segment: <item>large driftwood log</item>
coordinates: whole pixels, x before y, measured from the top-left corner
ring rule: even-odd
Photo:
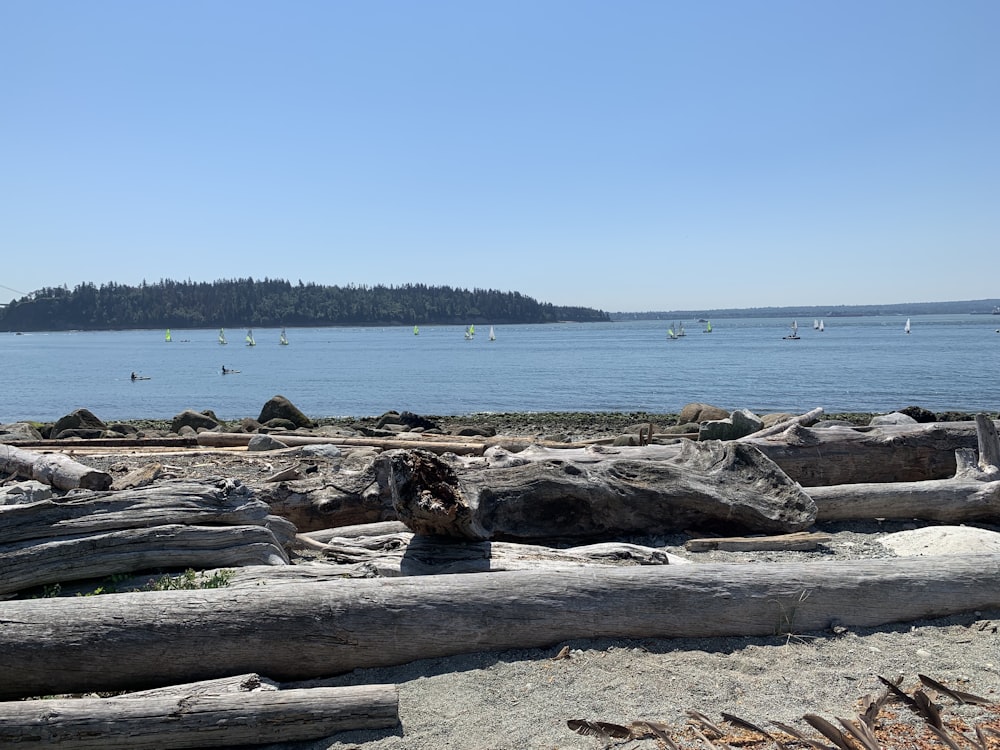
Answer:
[[[869,482],[909,482],[952,477],[956,470],[955,451],[960,448],[977,448],[976,424],[972,421],[907,425],[889,425],[877,427],[806,427],[795,425],[778,434],[746,440],[748,444],[755,446],[782,468],[789,477],[806,487]]]
[[[93,469],[59,453],[39,453],[18,448],[0,443],[0,472],[36,480],[62,490],[67,490],[79,488],[94,490],[105,490],[111,487],[113,479],[110,474]]]
[[[179,525],[164,525],[148,528],[125,529],[86,535],[0,545],[0,596],[43,585],[101,578],[132,571],[181,568],[198,569],[250,565],[288,565],[290,560],[270,529],[263,526],[228,526],[206,527]]]
[[[572,570],[354,580],[259,587],[253,590],[169,591],[92,597],[21,600],[0,603],[0,698],[151,687],[254,671],[284,681],[325,677],[359,668],[398,665],[417,659],[483,651],[549,646],[569,639],[611,637],[637,638],[771,635],[825,629],[835,623],[850,627],[865,627],[1000,607],[1000,554],[768,565],[714,564]]]
[[[28,748],[57,747],[73,750],[102,750],[109,748],[164,750],[173,748],[214,747],[317,739],[347,730],[391,728],[398,725],[398,693],[394,685],[357,686],[209,694],[192,693],[178,697],[160,696],[5,702],[0,705],[0,745]]]
[[[387,451],[375,461],[380,486],[391,495],[398,517],[417,534],[449,536],[468,539],[549,540],[558,538],[587,539],[634,533],[655,534],[708,526],[746,532],[781,533],[806,529],[816,520],[813,501],[772,462],[749,444],[713,442],[682,444],[672,457],[654,461],[606,455],[603,460],[576,460],[570,451],[565,458],[552,458],[499,468],[467,464],[463,470],[425,451]]]

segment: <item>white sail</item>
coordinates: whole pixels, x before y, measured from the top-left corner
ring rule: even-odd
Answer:
[[[905,323],[904,330],[906,334],[910,334],[911,332],[911,322],[909,318],[908,317]]]
[[[288,338],[287,340],[286,332],[283,327],[280,334],[279,341],[280,345],[288,345],[289,343]]]
[[[253,337],[252,329],[248,329],[248,331],[245,338],[247,346],[255,346],[255,341]]]
[[[489,340],[491,341],[495,341],[496,339],[495,330],[494,332],[494,328],[491,324],[489,332]]]
[[[223,345],[228,344],[224,333],[224,329],[220,328],[218,336],[219,345]]]

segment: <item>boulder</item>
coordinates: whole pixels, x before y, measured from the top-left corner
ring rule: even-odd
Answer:
[[[294,422],[288,419],[282,418],[273,418],[259,428],[261,432],[278,430],[285,431],[293,431],[297,429],[298,425]]]
[[[938,421],[935,413],[919,406],[909,406],[899,410],[898,413],[909,416],[919,423],[932,423]]]
[[[682,408],[678,418],[678,423],[698,423],[708,420],[719,420],[729,418],[729,411],[718,407],[703,403],[689,403]]]
[[[34,480],[26,480],[10,486],[0,487],[0,506],[5,505],[26,504],[53,498],[53,489],[50,485]]]
[[[917,424],[917,422],[913,417],[899,412],[893,412],[886,414],[873,416],[870,421],[870,426],[893,425]]]
[[[275,395],[264,404],[257,421],[262,424],[266,424],[273,419],[284,419],[289,421],[297,427],[308,428],[315,426],[312,421],[286,398],[280,395]]]
[[[101,433],[107,429],[107,425],[90,411],[82,408],[76,410],[69,414],[64,416],[55,422],[50,431],[50,435],[57,438],[61,433],[67,430],[76,430],[80,429],[95,430]]]
[[[466,425],[452,428],[450,434],[457,436],[467,436],[492,437],[496,435],[496,429],[491,425]]]
[[[257,435],[251,438],[247,446],[247,451],[269,451],[287,448],[287,444],[267,434]]]
[[[105,436],[108,431],[94,428],[73,428],[61,430],[57,433],[53,432],[53,437],[60,440],[73,439],[97,439]]]
[[[753,413],[745,409],[736,411],[728,418],[716,420],[710,420],[702,422],[698,431],[698,441],[711,440],[735,440],[754,433],[763,428],[763,421]]]
[[[185,410],[174,417],[169,430],[174,433],[181,434],[182,428],[187,427],[196,432],[201,428],[211,430],[218,428],[220,426],[219,421],[208,414],[203,412],[200,413],[192,410]]]
[[[433,421],[408,411],[399,412],[391,411],[382,415],[376,424],[376,429],[388,429],[392,430],[394,426],[402,426],[406,431],[425,430],[435,430],[439,428]]]
[[[36,427],[30,423],[26,422],[19,422],[10,424],[0,425],[0,442],[7,443],[11,443],[21,441],[33,441],[42,439],[42,435]]]

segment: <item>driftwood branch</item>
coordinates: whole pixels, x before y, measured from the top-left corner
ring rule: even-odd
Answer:
[[[0,699],[87,691],[143,688],[254,671],[284,681],[325,677],[359,668],[396,665],[419,659],[482,651],[542,647],[575,638],[621,637],[625,638],[743,636],[822,630],[835,621],[847,627],[865,627],[1000,607],[1000,554],[769,565],[715,564],[594,568],[548,572],[533,571],[290,584],[246,590],[167,591],[94,597],[21,600],[0,603]]]
[[[212,747],[319,739],[346,730],[393,728],[398,725],[398,692],[393,684],[208,694],[196,690],[179,696],[157,696],[0,702],[0,745],[30,748],[57,747],[78,750],[117,748],[160,750],[173,748]]]
[[[60,453],[39,453],[0,443],[0,473],[10,474],[42,482],[61,490],[67,490],[79,488],[93,490],[105,490],[111,487],[113,479],[110,474],[88,467]]]

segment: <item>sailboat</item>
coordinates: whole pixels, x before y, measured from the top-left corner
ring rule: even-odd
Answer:
[[[712,331],[712,325],[710,321],[706,321],[706,326],[703,332],[706,333],[711,333]]]
[[[414,325],[413,330],[413,335],[419,335],[419,329],[417,325]]]
[[[218,340],[220,345],[224,345],[228,343],[225,336],[223,327],[219,329]]]
[[[165,334],[165,341],[169,343],[170,342],[172,341],[172,337],[171,330],[167,327]]]
[[[246,341],[246,345],[251,347],[255,346],[255,341],[254,341],[252,329],[248,329],[245,339]]]
[[[791,334],[783,337],[783,339],[790,340],[797,340],[801,338],[798,334],[798,329],[797,322],[793,321],[791,328],[792,330]]]
[[[674,329],[672,324],[668,329],[667,335],[669,339],[674,340],[678,339],[678,336]]]
[[[821,329],[820,328],[819,321],[815,319],[814,320],[813,328],[817,330]]]
[[[279,341],[280,345],[288,345],[289,343],[286,334],[285,328],[282,328],[280,335]]]
[[[496,339],[495,330],[494,332],[494,328],[491,324],[489,332],[489,340],[491,341],[495,341]]]
[[[685,331],[683,322],[680,322],[677,334],[678,337],[682,337],[686,336],[686,332]]]
[[[467,328],[465,332],[464,336],[466,340],[472,340],[475,334],[474,324],[470,324]]]
[[[910,334],[911,332],[911,325],[910,318],[907,318],[906,322],[905,323],[904,330],[906,334]]]
[[[818,329],[822,333],[825,329],[824,321],[820,319]]]

